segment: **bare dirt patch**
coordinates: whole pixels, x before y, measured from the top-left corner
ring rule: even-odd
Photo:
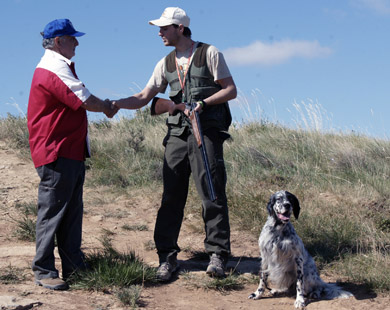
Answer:
[[[83,310],[126,309],[112,292],[94,292],[82,290],[71,290],[63,292],[51,291],[35,285],[30,267],[35,251],[35,243],[20,241],[14,236],[15,228],[14,219],[20,216],[14,206],[18,203],[30,203],[36,201],[38,177],[32,163],[21,159],[0,140],[0,270],[16,269],[21,279],[16,283],[0,284],[0,309],[28,309],[51,310],[74,309]],[[197,219],[188,214],[182,228],[179,243],[183,250],[179,256],[182,271],[186,274],[180,274],[170,283],[144,287],[141,296],[141,308],[150,309],[263,309],[272,310],[293,309],[294,297],[268,297],[255,301],[247,299],[248,295],[257,288],[257,277],[253,280],[258,268],[258,253],[257,238],[240,231],[232,224],[232,251],[233,257],[227,266],[230,270],[244,274],[253,281],[247,281],[241,289],[225,292],[197,287],[193,282],[202,282],[207,261],[191,260],[187,250],[203,251],[203,234],[200,228],[201,224]],[[110,231],[114,247],[120,251],[134,251],[143,261],[152,266],[157,267],[158,259],[153,247],[153,232],[155,217],[160,203],[161,189],[156,189],[155,193],[135,193],[130,197],[116,193],[111,188],[97,188],[86,185],[84,198],[85,202],[85,212],[83,228],[83,251],[92,251],[100,247],[99,239],[103,230]],[[336,309],[377,310],[390,309],[389,303],[390,297],[369,293],[363,286],[348,284],[344,288],[351,291],[356,297],[345,300],[313,301],[308,304],[307,309],[330,310]],[[322,275],[326,281],[337,282],[337,277]],[[142,230],[127,230],[124,226],[133,227],[142,225]]]

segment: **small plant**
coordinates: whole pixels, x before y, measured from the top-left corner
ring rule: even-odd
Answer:
[[[133,309],[137,309],[138,307],[140,297],[142,289],[140,285],[132,285],[132,286],[124,288],[121,289],[117,291],[116,295],[123,305],[128,306],[129,306]]]
[[[211,289],[219,291],[222,293],[225,293],[232,290],[241,290],[243,287],[243,282],[241,278],[238,275],[234,274],[230,274],[224,278],[212,278],[211,281],[205,283],[205,288],[207,289]]]
[[[383,219],[378,223],[378,227],[381,231],[386,232],[390,232],[390,219]]]
[[[202,276],[197,276],[192,274],[188,272],[184,272],[180,274],[186,281],[186,286],[196,288],[201,288],[205,290],[214,290],[219,292],[223,294],[227,294],[230,291],[243,289],[244,285],[247,281],[244,277],[233,273],[228,274],[225,278],[213,278]]]
[[[121,227],[123,230],[132,231],[147,231],[148,229],[147,225],[142,224],[134,225],[125,224]]]
[[[108,238],[108,242],[112,242],[111,241],[110,237],[116,234],[112,231],[108,229],[104,228],[100,231],[102,231],[102,240],[106,240],[104,239]],[[105,245],[104,242],[103,243],[102,241],[103,245]]]
[[[146,241],[144,244],[144,246],[145,250],[150,251],[152,251],[156,249],[156,248],[155,244],[153,240],[148,240],[150,241]]]
[[[21,213],[27,216],[33,215],[31,216],[37,216],[38,211],[37,204],[34,202],[27,202],[25,203],[17,203],[15,204],[15,208]]]
[[[156,249],[156,245],[155,245],[153,240],[149,240],[144,242],[144,246],[145,250],[150,251],[154,251]]]
[[[10,266],[3,268],[0,269],[0,283],[8,285],[9,284],[17,284],[22,282],[25,280],[25,276],[21,268],[12,267],[10,264]]]
[[[14,206],[16,210],[21,214],[16,218],[11,217],[12,221],[17,225],[15,229],[14,234],[18,240],[35,242],[36,238],[36,225],[37,207],[36,203],[27,202],[29,203],[16,203]]]
[[[15,221],[17,226],[16,225],[15,235],[19,240],[26,241],[35,242],[36,238],[36,221],[31,219],[26,216],[25,216],[21,218],[23,219],[13,220]]]

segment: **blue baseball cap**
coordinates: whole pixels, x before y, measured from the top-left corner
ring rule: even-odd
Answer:
[[[85,35],[85,33],[76,31],[71,22],[69,19],[56,19],[47,24],[42,34],[43,38],[45,39],[63,36],[66,35],[77,37],[79,37]]]

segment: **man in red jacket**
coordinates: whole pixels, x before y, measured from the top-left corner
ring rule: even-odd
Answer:
[[[38,196],[38,210],[36,230],[36,255],[32,264],[36,284],[50,289],[63,290],[68,288],[66,280],[74,271],[85,268],[84,256],[80,248],[81,244],[83,208],[82,196],[85,173],[84,159],[89,156],[87,111],[104,112],[107,117],[112,117],[117,112],[117,108],[108,101],[103,101],[91,94],[85,86],[76,75],[74,64],[70,59],[75,55],[75,50],[78,45],[77,37],[82,36],[86,33],[76,31],[69,19],[58,19],[48,23],[42,33],[45,53],[35,70],[30,92],[27,117],[28,121],[29,139],[31,154],[34,165],[41,180],[39,185]],[[59,278],[59,274],[55,267],[54,248],[55,236],[62,264],[62,273],[63,279]]]

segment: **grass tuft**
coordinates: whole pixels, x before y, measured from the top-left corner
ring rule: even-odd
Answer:
[[[132,286],[124,288],[121,289],[116,292],[116,295],[123,305],[131,307],[133,309],[137,309],[140,302],[140,296],[142,291],[142,287],[139,285],[132,285]]]
[[[119,289],[128,288],[134,285],[140,285],[146,283],[154,283],[156,278],[155,269],[150,267],[145,264],[131,251],[125,253],[121,253],[114,249],[108,237],[103,237],[103,249],[86,255],[86,262],[89,267],[87,270],[76,273],[71,280],[72,284],[72,288],[81,289],[86,289],[100,291],[108,290],[109,291],[115,288]]]
[[[130,231],[146,231],[148,230],[148,226],[144,224],[139,224],[133,225],[125,224],[121,227],[123,230]]]
[[[25,216],[20,219],[15,219],[16,224],[15,235],[19,240],[26,241],[35,242],[36,238],[36,221],[26,216]]]
[[[187,287],[199,289],[200,288],[206,290],[212,290],[220,292],[222,294],[227,294],[231,291],[236,290],[240,290],[244,288],[244,284],[248,282],[243,276],[232,273],[228,274],[225,278],[211,278],[207,276],[201,276],[197,275],[187,272],[182,272],[181,275],[184,279]]]
[[[24,281],[26,277],[25,276],[22,269],[15,267],[11,266],[5,267],[0,269],[0,283],[3,284],[7,285],[12,284],[16,284],[20,283]]]
[[[36,203],[28,202],[26,203],[15,203],[14,207],[20,215],[18,218],[11,218],[16,225],[14,234],[18,240],[26,241],[35,242],[36,238],[36,225],[37,207]]]

